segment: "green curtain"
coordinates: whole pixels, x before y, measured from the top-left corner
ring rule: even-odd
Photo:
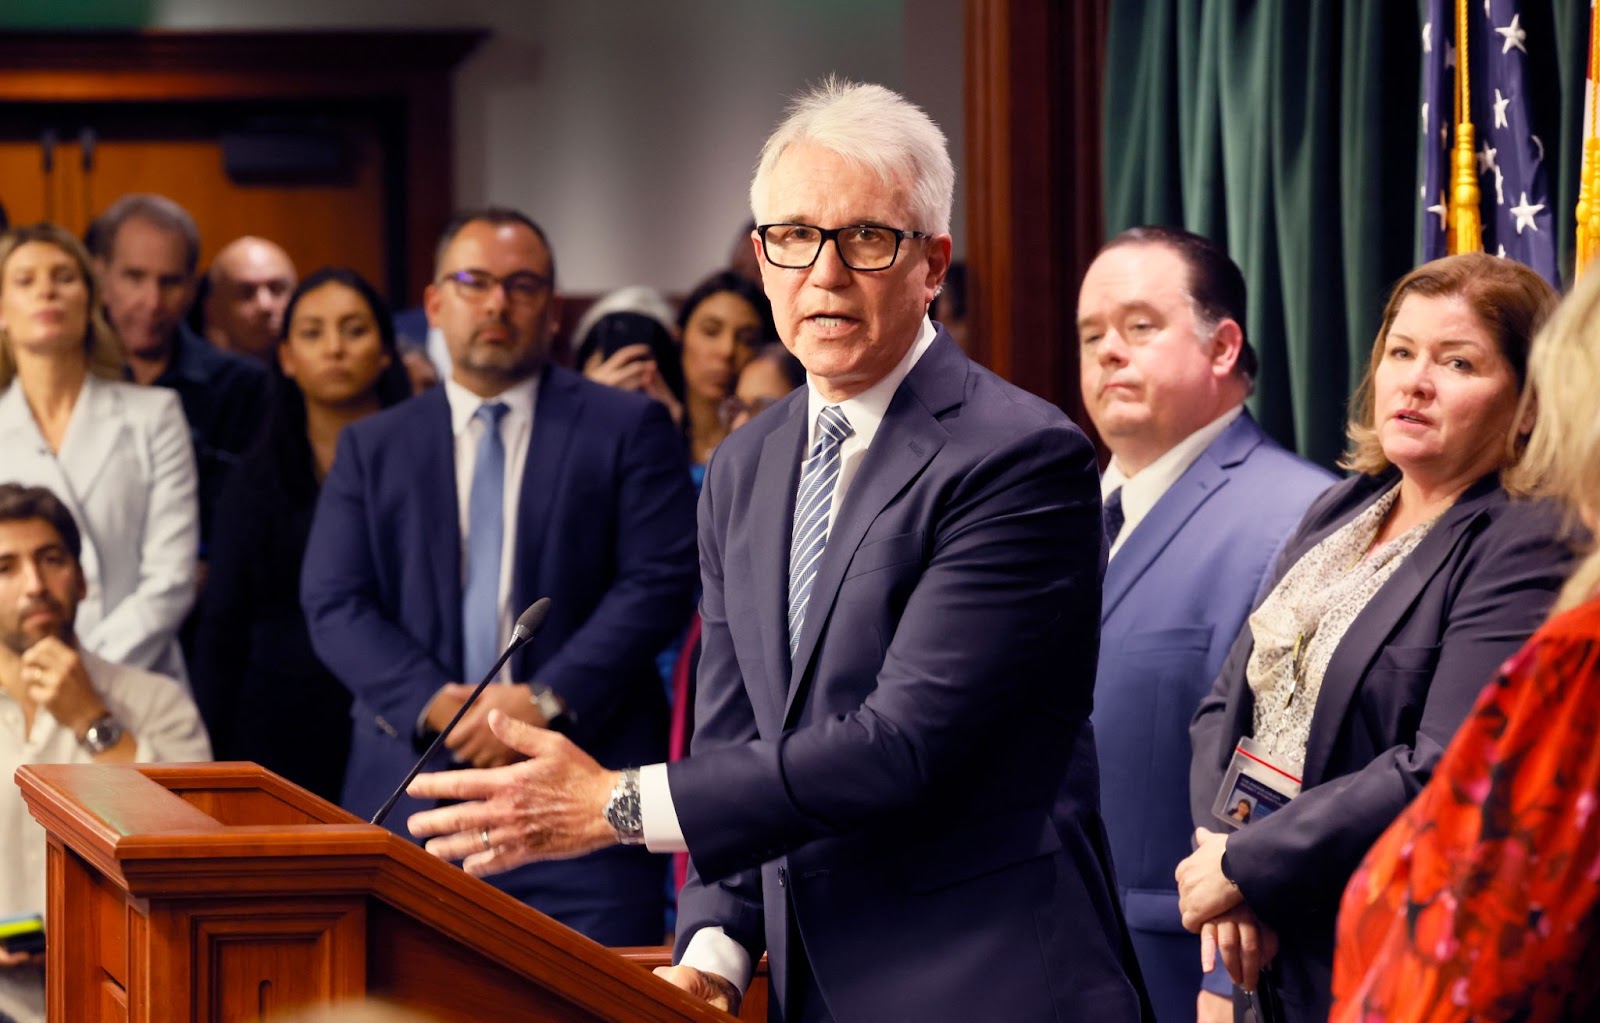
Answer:
[[[1310,459],[1331,467],[1343,451],[1346,402],[1364,369],[1388,290],[1416,261],[1421,5],[1382,0],[1116,0],[1109,10],[1104,108],[1103,175],[1107,236],[1141,223],[1181,224],[1220,242],[1243,269],[1249,288],[1246,330],[1262,361],[1251,408],[1269,432]],[[1570,267],[1588,11],[1588,0],[1528,0],[1522,6],[1530,44],[1549,61],[1532,88],[1536,113],[1551,126],[1555,200],[1564,212],[1560,254]]]

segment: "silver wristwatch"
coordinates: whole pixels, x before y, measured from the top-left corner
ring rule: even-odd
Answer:
[[[614,831],[620,844],[627,845],[643,844],[642,810],[639,787],[639,769],[629,768],[622,771],[620,779],[612,791],[604,812],[607,821]]]
[[[118,720],[107,712],[95,720],[78,740],[81,747],[92,755],[102,754],[116,746],[121,740],[124,734],[124,728]]]
[[[538,683],[529,683],[530,700],[543,718],[547,729],[565,734],[570,734],[570,730],[575,721],[575,716],[561,697],[551,687]]]

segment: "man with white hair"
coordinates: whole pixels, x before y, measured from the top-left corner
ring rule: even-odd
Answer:
[[[806,367],[809,383],[725,440],[710,464],[700,507],[703,636],[692,756],[635,771],[603,771],[568,742],[497,717],[495,731],[531,759],[504,769],[420,777],[411,791],[468,801],[413,816],[430,849],[478,874],[619,842],[689,851],[695,869],[679,903],[679,965],[662,971],[672,982],[735,1009],[756,957],[769,954],[772,1018],[790,1021],[914,1019],[1137,1020],[1142,998],[1130,977],[1097,802],[1091,711],[1103,547],[1094,449],[1059,410],[975,365],[925,315],[951,261],[950,214],[954,177],[943,134],[922,111],[884,87],[829,81],[803,95],[765,146],[751,189],[755,244],[781,338]]]

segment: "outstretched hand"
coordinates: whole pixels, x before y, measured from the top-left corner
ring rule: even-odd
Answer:
[[[604,809],[620,775],[601,766],[563,735],[530,725],[496,710],[489,715],[489,728],[504,745],[529,758],[503,767],[448,771],[420,775],[406,788],[409,796],[464,801],[414,814],[407,821],[411,835],[428,839],[424,848],[440,858],[462,862],[463,869],[476,876],[498,873],[537,860],[572,858],[616,843],[616,835],[604,819]]]

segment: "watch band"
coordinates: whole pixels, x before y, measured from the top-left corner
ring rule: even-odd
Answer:
[[[576,716],[561,697],[551,687],[538,683],[529,683],[529,698],[545,721],[545,728],[568,735],[576,722]]]
[[[642,820],[642,808],[639,785],[639,769],[629,768],[622,771],[618,782],[612,792],[604,812],[607,821],[615,833],[619,843],[625,845],[638,845],[644,843]]]
[[[101,754],[116,746],[121,740],[124,734],[123,726],[112,714],[106,713],[95,720],[78,740],[81,747],[92,755]]]

